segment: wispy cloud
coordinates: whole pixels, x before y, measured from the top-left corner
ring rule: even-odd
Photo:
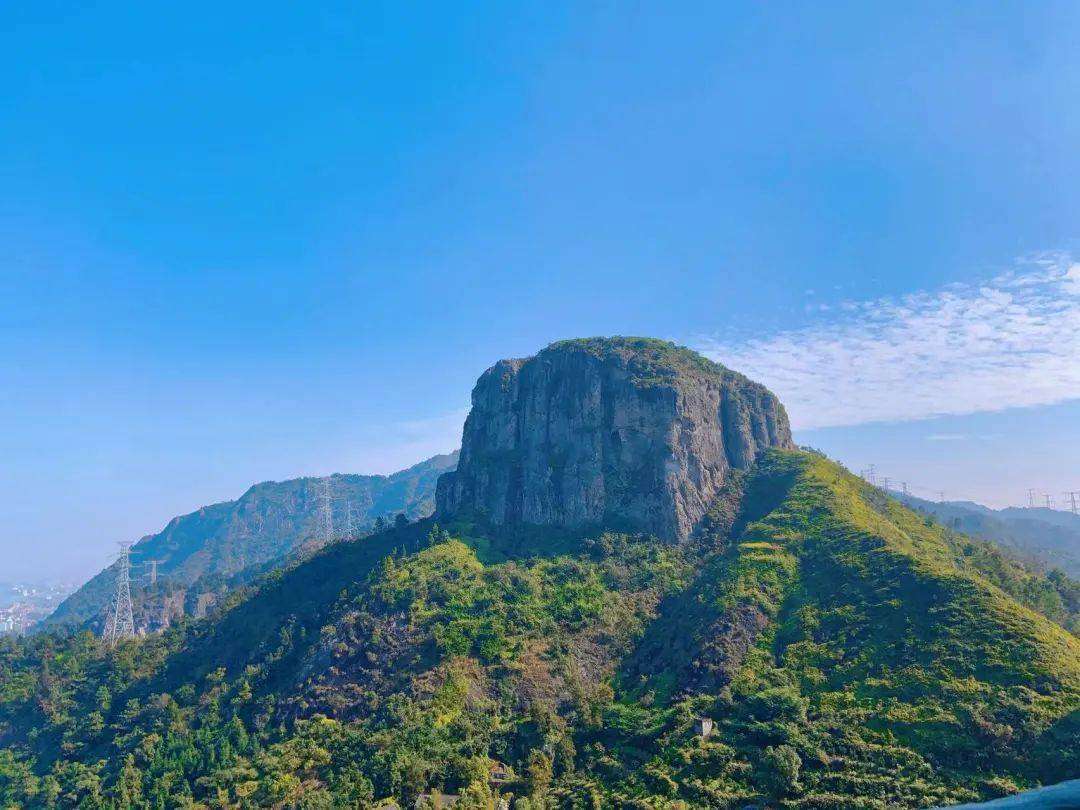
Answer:
[[[948,442],[959,441],[978,441],[991,440],[997,438],[995,435],[989,434],[948,433],[946,434],[932,434],[927,436],[925,440],[932,441],[944,441]]]
[[[833,320],[747,342],[700,340],[697,347],[708,356],[769,385],[785,401],[795,426],[804,429],[882,421],[901,421],[1055,403],[1080,397],[1080,265],[1067,255],[1050,254],[1023,261],[1015,270],[978,285],[952,285],[940,290],[862,302],[846,302],[836,308]]]

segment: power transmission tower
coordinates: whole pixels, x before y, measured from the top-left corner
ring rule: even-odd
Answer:
[[[146,562],[150,565],[149,580],[149,584],[154,586],[157,582],[158,566],[163,561],[154,559],[156,560],[149,560]]]
[[[867,470],[867,480],[872,486],[876,486],[875,466],[874,464],[870,464]]]
[[[333,501],[331,489],[331,479],[328,477],[321,480],[321,490],[318,496],[321,503],[320,514],[320,525],[323,543],[328,545],[333,539]]]
[[[357,527],[352,502],[351,500],[346,500],[345,515],[345,538],[350,540],[355,538],[357,531]]]
[[[906,481],[900,483],[901,485],[902,493],[905,498],[910,496],[908,485]]]
[[[945,492],[944,490],[940,490],[938,491],[939,497],[939,502],[944,502],[945,500]]]
[[[1035,508],[1035,490],[1032,488],[1028,488],[1028,500],[1029,508]]]
[[[132,543],[128,541],[121,541],[119,557],[117,561],[117,584],[111,614],[106,623],[105,638],[114,646],[118,640],[134,638],[134,626],[130,587],[130,551]]]
[[[890,488],[890,477],[883,477],[882,481],[881,488],[883,492],[888,493]]]
[[[1051,494],[1045,494],[1045,498],[1046,508],[1051,509],[1055,509],[1054,496]]]
[[[1074,514],[1080,514],[1080,491],[1068,491],[1064,493],[1068,498],[1070,505],[1070,511]]]

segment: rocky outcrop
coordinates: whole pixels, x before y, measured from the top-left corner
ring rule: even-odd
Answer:
[[[640,338],[599,338],[557,342],[529,359],[502,360],[482,375],[472,393],[472,408],[466,422],[458,470],[440,477],[437,493],[437,515],[441,518],[476,512],[497,525],[529,524],[579,527],[596,524],[646,531],[671,540],[687,539],[704,516],[732,468],[747,469],[767,447],[792,448],[788,418],[779,400],[768,389],[691,351],[662,341]]]

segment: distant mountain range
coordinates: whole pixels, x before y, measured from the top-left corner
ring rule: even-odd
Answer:
[[[974,502],[935,502],[897,494],[898,498],[911,507],[934,516],[948,528],[995,543],[1011,555],[1046,569],[1059,568],[1073,578],[1080,578],[1080,515],[1041,507],[1025,508],[1012,507],[995,510]]]
[[[437,456],[389,476],[338,474],[325,478],[305,478],[255,484],[238,499],[210,505],[189,514],[173,518],[161,532],[141,538],[132,548],[132,591],[137,628],[154,631],[183,615],[201,616],[223,594],[297,554],[310,551],[325,543],[324,503],[329,495],[331,532],[335,538],[369,532],[380,518],[391,520],[399,513],[412,520],[432,514],[437,476],[456,467],[458,451]],[[107,605],[114,592],[115,570],[112,566],[100,572],[58,606],[41,627],[87,625],[96,630],[104,624]],[[156,583],[150,584],[151,570],[156,565]]]

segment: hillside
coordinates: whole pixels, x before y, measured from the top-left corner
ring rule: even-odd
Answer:
[[[1047,569],[1059,568],[1072,578],[1080,578],[1080,517],[1070,513],[1044,508],[1010,508],[994,510],[978,504],[963,502],[935,502],[904,495],[901,500],[919,511],[935,515],[944,525],[967,534],[993,542],[1009,553]]]
[[[328,479],[306,478],[256,484],[236,500],[215,504],[171,520],[161,532],[140,539],[132,549],[133,598],[137,627],[156,629],[184,615],[200,616],[223,593],[250,580],[294,554],[318,544],[322,532],[322,497],[329,484],[334,532],[338,538],[348,533],[369,532],[378,518],[389,519],[402,512],[411,520],[428,515],[434,510],[434,493],[438,476],[456,465],[457,452],[435,457],[390,476],[334,475]],[[41,626],[102,626],[107,603],[114,589],[115,573],[108,567],[65,600]],[[156,586],[149,585],[149,560],[158,560]]]
[[[460,794],[459,809],[492,808],[498,795],[515,808],[915,808],[988,798],[1080,775],[1080,639],[1063,628],[1078,616],[1046,598],[1055,586],[994,550],[905,507],[823,457],[789,449],[784,435],[742,454],[773,402],[757,395],[729,433],[714,370],[700,377],[683,349],[621,339],[558,344],[547,352],[593,352],[611,366],[539,353],[543,385],[478,383],[473,412],[493,415],[466,429],[461,468],[440,480],[438,515],[327,546],[234,592],[206,618],[110,648],[90,634],[47,634],[0,643],[0,807],[377,807],[392,799],[405,808],[434,793]],[[708,487],[708,507],[681,537],[670,519]],[[563,458],[586,493],[564,489],[565,476],[530,477],[542,464]],[[599,520],[580,520],[578,502],[588,502]],[[622,369],[651,367],[657,374],[623,374]]]
[[[507,764],[519,778],[501,788],[570,806],[593,800],[601,805],[741,807],[762,800],[804,807],[914,807],[996,795],[1024,786],[1080,774],[1080,640],[999,590],[941,531],[821,458],[774,451],[723,498],[733,522],[718,512],[709,533],[679,546],[636,535],[561,536],[553,553],[509,557],[507,540],[465,524],[438,530],[428,521],[334,547],[272,579],[214,619],[109,651],[91,637],[11,642],[3,652],[0,727],[8,802],[36,807],[28,791],[55,791],[81,799],[93,789],[113,797],[220,796],[224,806],[261,806],[291,797],[315,805],[331,796],[411,795],[431,787],[484,794],[487,757]],[[717,731],[706,740],[692,733],[697,716],[714,718]]]

